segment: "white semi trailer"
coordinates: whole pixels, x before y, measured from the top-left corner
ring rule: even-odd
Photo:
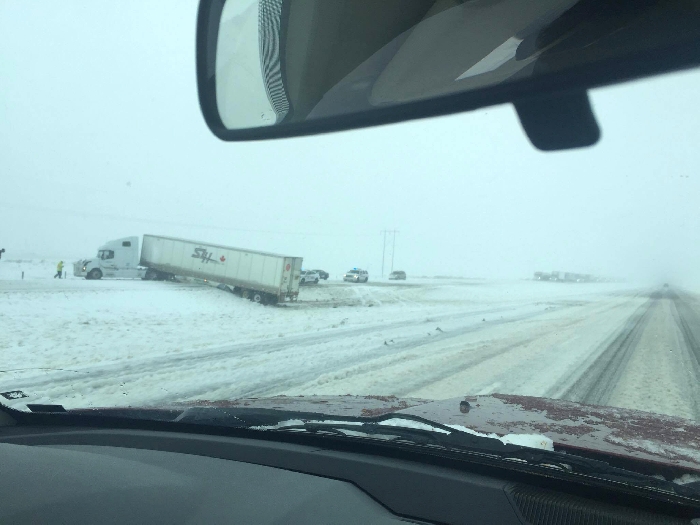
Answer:
[[[288,299],[296,301],[299,291],[299,283],[303,258],[236,248],[201,242],[153,235],[144,235],[139,258],[138,236],[111,241],[99,248],[97,257],[74,262],[74,275],[88,279],[117,278],[141,278],[147,280],[166,280],[177,276],[197,278],[228,285],[237,293],[256,302],[271,304]]]

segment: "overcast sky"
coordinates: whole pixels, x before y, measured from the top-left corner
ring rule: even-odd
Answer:
[[[697,91],[699,71],[594,91],[591,98],[603,132],[602,141],[593,148],[555,154],[537,152],[526,139],[510,105],[455,116],[314,137],[252,143],[222,143],[210,133],[200,114],[196,92],[194,46],[197,1],[0,0],[0,243],[7,251],[3,259],[29,257],[73,259],[93,255],[100,244],[113,238],[154,233],[303,256],[306,267],[323,268],[335,275],[355,266],[380,274],[383,229],[398,229],[394,267],[415,275],[456,275],[478,277],[529,277],[534,270],[569,270],[681,283],[700,282],[699,148]]]

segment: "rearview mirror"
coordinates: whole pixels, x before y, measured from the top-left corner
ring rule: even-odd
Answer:
[[[698,65],[700,61],[700,6],[694,0],[539,0],[535,2],[523,0],[201,0],[197,33],[197,68],[200,103],[207,125],[222,140],[249,140],[295,136],[356,128],[462,111],[513,101],[526,133],[537,147],[547,150],[595,144],[600,134],[585,93],[588,88]]]

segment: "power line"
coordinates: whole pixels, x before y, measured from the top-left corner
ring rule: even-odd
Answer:
[[[388,231],[384,230],[383,231],[379,233],[383,233],[383,242],[382,259],[381,272],[381,276],[383,279],[384,271],[385,252],[386,242],[386,236],[387,232]]]
[[[4,208],[11,208],[23,210],[29,210],[68,215],[78,217],[93,217],[108,220],[127,222],[136,222],[201,229],[239,232],[275,235],[289,235],[310,236],[333,237],[370,237],[370,234],[349,234],[329,233],[309,231],[302,232],[248,229],[213,225],[162,220],[147,218],[132,217],[119,215],[83,211],[65,210],[43,207],[22,205],[0,201],[0,205]]]

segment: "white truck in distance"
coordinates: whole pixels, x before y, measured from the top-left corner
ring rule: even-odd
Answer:
[[[233,292],[258,303],[273,304],[286,299],[296,300],[299,292],[299,282],[303,258],[235,248],[200,242],[153,235],[144,235],[139,259],[138,237],[131,237],[110,242],[99,248],[97,258],[79,261],[74,264],[74,275],[88,279],[115,278],[141,278],[147,280],[167,280],[177,276],[197,278],[231,286]]]

